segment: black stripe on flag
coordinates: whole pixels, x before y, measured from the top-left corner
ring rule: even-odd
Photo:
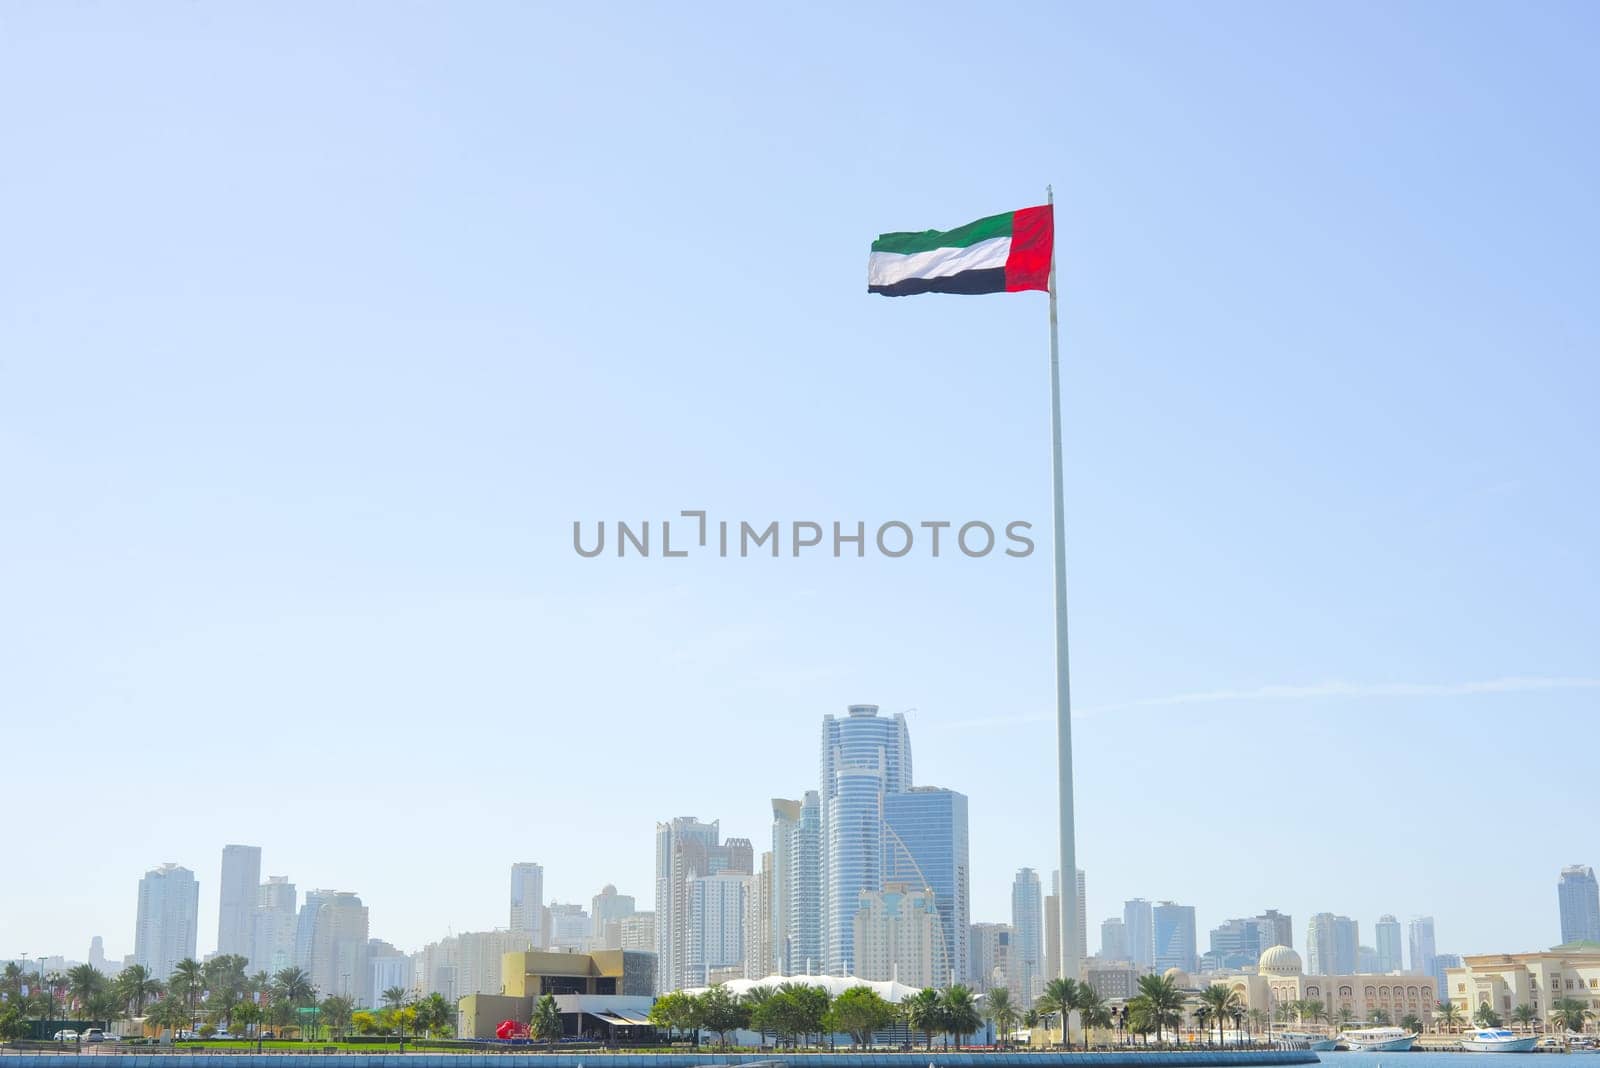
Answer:
[[[926,293],[981,294],[1004,292],[1006,288],[1006,272],[1004,266],[986,269],[972,270],[944,277],[906,279],[887,286],[869,286],[869,293],[890,296],[902,296]]]

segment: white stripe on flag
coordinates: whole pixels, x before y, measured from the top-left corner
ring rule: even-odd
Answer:
[[[1008,235],[989,239],[962,248],[944,248],[910,254],[871,252],[869,262],[869,286],[886,286],[909,279],[945,277],[966,271],[1004,267],[1009,256],[1012,238]]]

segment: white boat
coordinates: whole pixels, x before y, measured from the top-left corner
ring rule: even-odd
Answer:
[[[1461,1042],[1462,1049],[1468,1052],[1491,1053],[1516,1053],[1533,1051],[1539,1040],[1539,1035],[1519,1036],[1507,1028],[1478,1028],[1464,1036]]]
[[[1293,1031],[1276,1032],[1276,1038],[1294,1048],[1315,1051],[1333,1051],[1337,1045],[1337,1040],[1324,1034]]]
[[[1343,1032],[1339,1037],[1339,1041],[1352,1051],[1371,1052],[1398,1052],[1409,1051],[1419,1035],[1397,1027],[1376,1027]]]

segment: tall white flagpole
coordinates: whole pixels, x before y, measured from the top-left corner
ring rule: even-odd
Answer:
[[[1053,472],[1056,674],[1058,743],[1059,833],[1060,892],[1059,905],[1061,977],[1079,981],[1083,947],[1077,944],[1077,916],[1079,907],[1076,872],[1071,730],[1064,503],[1056,267],[1055,250],[1052,246],[1048,283],[1050,339],[1050,371]],[[1053,189],[1047,185],[1047,203],[1053,208]]]

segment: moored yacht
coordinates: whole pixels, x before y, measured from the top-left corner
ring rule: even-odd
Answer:
[[[1276,1037],[1293,1048],[1315,1051],[1331,1051],[1337,1048],[1337,1040],[1324,1034],[1293,1031],[1276,1032]]]
[[[1343,1032],[1339,1037],[1339,1041],[1352,1051],[1375,1052],[1396,1052],[1409,1051],[1419,1035],[1397,1027],[1376,1027]]]
[[[1462,1050],[1470,1052],[1491,1053],[1496,1052],[1515,1053],[1532,1051],[1539,1041],[1538,1035],[1519,1036],[1510,1030],[1501,1028],[1478,1028],[1464,1036],[1461,1042]]]

